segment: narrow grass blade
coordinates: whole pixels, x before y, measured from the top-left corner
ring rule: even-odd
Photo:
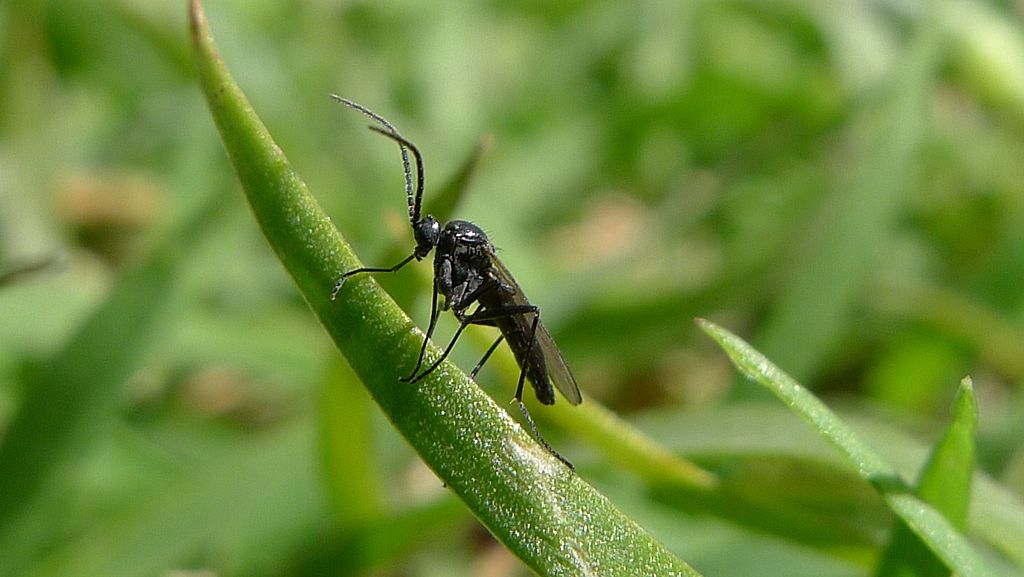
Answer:
[[[889,506],[907,525],[945,564],[949,569],[963,577],[996,577],[994,573],[958,530],[940,512],[915,495],[893,467],[863,441],[852,429],[811,393],[740,338],[709,321],[698,319],[698,325],[720,345],[740,371],[749,378],[766,387],[796,413],[808,422],[827,440],[843,453],[855,466],[860,476],[877,489]]]
[[[19,565],[29,559],[40,545],[51,538],[52,521],[61,514],[64,475],[93,445],[113,420],[124,384],[138,367],[169,311],[176,280],[185,256],[216,220],[220,203],[216,198],[174,230],[146,262],[126,273],[105,301],[85,322],[62,350],[52,357],[38,373],[31,376],[22,404],[0,443],[0,537],[0,575],[17,574]]]
[[[579,438],[584,439],[619,467],[631,471],[649,485],[670,486],[702,493],[718,488],[719,480],[715,474],[682,457],[659,443],[593,399],[586,399],[581,405],[573,406],[563,403],[558,403],[548,408],[530,398],[526,398],[526,402],[532,413],[539,415],[540,419],[557,423],[561,428]],[[504,347],[496,350],[487,364],[492,370],[496,368],[510,386],[515,384],[520,370],[511,351]],[[471,337],[482,349],[491,343],[492,336],[489,332],[485,338],[481,338],[481,332],[473,330]]]
[[[977,421],[977,407],[971,380],[966,377],[961,383],[954,405],[954,419],[936,445],[922,473],[917,490],[918,496],[936,508],[959,530],[965,529],[974,465],[974,433]],[[942,563],[903,522],[897,522],[876,574],[880,577],[945,577],[950,571]]]
[[[317,466],[303,452],[313,445],[315,433],[307,422],[284,426],[257,438],[226,457],[191,463],[196,467],[174,472],[161,486],[140,493],[120,504],[86,531],[67,538],[34,565],[31,572],[21,573],[19,577],[142,577],[176,574],[168,568],[179,567],[210,555],[222,555],[240,543],[255,547],[272,557],[285,554],[298,546],[280,542],[282,538],[300,539],[323,522],[324,506]],[[240,575],[266,574],[239,570]]]
[[[859,142],[855,135],[851,135],[860,150],[858,168],[851,183],[839,185],[815,220],[828,225],[816,227],[815,243],[798,262],[781,293],[771,319],[755,340],[766,354],[786,366],[799,378],[813,375],[835,351],[838,339],[848,328],[849,312],[858,301],[874,271],[874,263],[883,254],[914,183],[917,160],[924,145],[927,126],[928,97],[942,43],[938,18],[921,18],[915,31],[915,38],[899,69],[892,72],[900,80],[892,83],[893,92],[880,102],[866,98],[854,124],[863,128],[868,136]]]
[[[0,289],[47,270],[55,268],[60,264],[58,258],[53,255],[49,255],[22,262],[8,263],[0,263]]]
[[[493,139],[489,136],[484,136],[460,165],[458,170],[453,174],[445,184],[441,186],[426,207],[428,214],[432,214],[442,222],[450,220],[467,193],[486,153],[490,150]]]
[[[199,81],[226,148],[261,229],[306,300],[383,411],[438,476],[501,542],[540,575],[665,576],[698,574],[539,445],[463,373],[447,362],[415,385],[398,382],[415,360],[423,336],[372,279],[355,279],[342,289],[337,302],[329,298],[337,275],[359,264],[263,126],[220,58],[198,1],[191,1],[191,23]]]
[[[322,465],[337,516],[343,526],[357,525],[378,517],[385,509],[381,499],[381,485],[373,453],[371,412],[372,404],[352,370],[340,358],[331,363],[319,403],[319,418]]]

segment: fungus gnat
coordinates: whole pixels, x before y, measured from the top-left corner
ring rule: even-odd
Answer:
[[[422,157],[416,146],[401,135],[389,121],[364,106],[336,95],[330,95],[337,101],[362,113],[377,123],[368,128],[395,141],[400,148],[405,174],[405,188],[409,217],[416,244],[412,254],[390,268],[360,268],[346,272],[339,277],[331,294],[333,301],[348,278],[361,273],[395,272],[414,260],[421,261],[434,249],[434,274],[430,321],[414,370],[400,381],[414,383],[433,372],[449,354],[465,328],[473,324],[497,327],[501,334],[488,349],[469,375],[473,378],[503,340],[507,342],[520,368],[520,373],[514,399],[537,440],[550,452],[571,468],[570,463],[558,454],[541,436],[522,400],[525,379],[529,379],[540,403],[549,405],[555,403],[554,388],[558,389],[570,404],[577,405],[582,399],[577,384],[560,351],[540,319],[540,309],[530,302],[512,275],[497,257],[494,247],[481,229],[470,221],[454,220],[443,226],[431,215],[421,217],[421,206],[424,189],[424,171]],[[451,310],[460,324],[442,355],[421,372],[427,346],[433,334],[439,315],[443,310]],[[409,156],[410,150],[416,164],[415,188]],[[445,301],[438,306],[439,294]]]

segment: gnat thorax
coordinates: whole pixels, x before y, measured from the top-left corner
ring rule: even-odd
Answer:
[[[491,270],[491,254],[493,249],[485,233],[475,225],[469,222],[456,220],[448,223],[441,232],[435,255],[435,279],[437,291],[445,297],[444,310],[450,309],[462,311],[478,299],[482,293],[494,287],[496,282]]]

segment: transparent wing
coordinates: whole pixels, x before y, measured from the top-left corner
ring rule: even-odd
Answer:
[[[575,379],[558,347],[541,320],[539,319],[535,336],[536,340],[535,345],[542,351],[549,376],[553,384],[570,404],[577,405],[582,401],[581,394]],[[492,251],[491,258],[493,269],[500,280],[515,290],[512,297],[516,304],[525,305],[530,303],[521,288],[508,270]]]
[[[552,382],[570,404],[577,405],[583,400],[575,379],[562,355],[560,350],[552,338],[542,321],[539,320],[536,333],[536,343],[543,351],[545,360]]]

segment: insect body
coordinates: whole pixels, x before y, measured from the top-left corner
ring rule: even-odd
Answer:
[[[515,399],[538,440],[559,459],[569,464],[542,439],[522,401],[525,378],[530,380],[539,402],[550,405],[555,401],[555,387],[573,405],[581,403],[581,396],[574,378],[554,341],[541,321],[539,308],[531,304],[513,277],[497,257],[494,247],[484,232],[473,223],[460,220],[449,221],[443,228],[433,216],[420,217],[424,182],[422,157],[416,146],[402,136],[387,120],[357,103],[332,95],[338,101],[361,112],[379,124],[369,128],[397,142],[401,150],[406,176],[406,192],[410,220],[416,243],[413,253],[391,268],[362,268],[346,272],[338,280],[331,295],[334,299],[348,278],[361,273],[395,272],[413,260],[422,260],[434,251],[434,279],[430,322],[416,365],[404,382],[416,382],[434,371],[451,351],[464,329],[472,324],[498,327],[500,335],[470,374],[473,378],[503,339],[507,342],[521,368]],[[421,372],[427,345],[433,334],[439,315],[443,310],[451,310],[460,322],[458,329],[441,356]],[[408,151],[412,152],[416,162],[417,182],[414,190]],[[439,296],[445,297],[439,308]]]

